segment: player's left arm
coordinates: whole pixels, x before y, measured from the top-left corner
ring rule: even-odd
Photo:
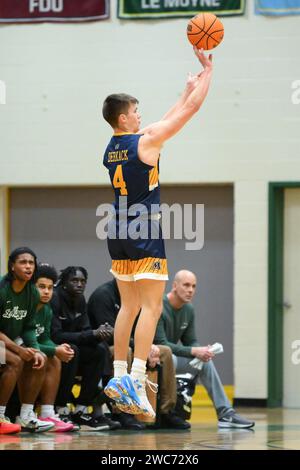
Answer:
[[[171,109],[169,109],[161,119],[162,121],[168,119],[178,112],[178,111],[184,104],[195,87],[197,83],[197,75],[193,75],[189,72],[185,89],[179,99]]]
[[[189,71],[188,76],[185,88],[181,96],[175,105],[163,116],[161,120],[165,120],[169,118],[174,114],[181,108],[183,107],[186,101],[190,95],[196,87],[198,82],[198,80],[202,72],[201,70],[199,73],[194,75],[190,72]],[[196,56],[200,63],[204,66],[203,61],[203,59],[201,53],[198,48],[194,47],[193,49]]]
[[[204,69],[197,77],[197,84],[195,88],[188,97],[182,107],[173,112],[171,116],[165,120],[161,120],[149,126],[142,131],[139,132],[143,134],[139,141],[138,152],[140,160],[149,165],[155,166],[157,162],[161,148],[164,142],[180,131],[193,115],[197,113],[206,97],[212,77],[212,57],[211,55],[207,58],[202,50],[199,54],[199,59],[203,65]]]
[[[164,121],[169,119],[176,115],[185,104],[190,95],[194,91],[197,86],[202,71],[198,72],[200,73],[194,75],[189,71],[185,88],[182,94],[179,99],[163,116],[160,121]],[[203,58],[203,54],[195,46],[193,49],[196,56],[199,61],[204,68],[205,64]],[[147,133],[151,126],[151,124],[140,131],[139,130],[139,134]]]

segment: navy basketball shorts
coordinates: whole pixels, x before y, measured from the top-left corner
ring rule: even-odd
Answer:
[[[164,242],[160,225],[159,218],[149,219],[132,218],[121,222],[117,219],[113,219],[109,224],[109,231],[107,240],[109,252],[112,260],[111,272],[115,278],[124,281],[136,281],[141,279],[168,280],[168,273]]]

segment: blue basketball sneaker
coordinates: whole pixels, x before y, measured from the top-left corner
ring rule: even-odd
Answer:
[[[133,414],[141,413],[140,412],[133,403],[131,399],[127,395],[123,393],[122,388],[120,384],[121,378],[117,377],[110,379],[110,380],[104,390],[104,393],[115,402],[116,406],[123,412]]]
[[[124,375],[121,379],[118,385],[124,395],[130,398],[137,409],[137,414],[143,414],[150,417],[155,417],[155,413],[152,407],[147,398],[145,386],[147,381],[150,387],[158,387],[154,384],[152,384],[145,376],[143,380],[133,378],[129,375]]]

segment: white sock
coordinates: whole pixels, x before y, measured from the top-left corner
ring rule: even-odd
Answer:
[[[0,418],[4,418],[5,416],[6,406],[0,406]]]
[[[52,405],[41,405],[41,409],[40,416],[43,418],[54,417],[55,415],[54,406]]]
[[[134,358],[134,359],[131,370],[131,374],[130,374],[133,379],[137,379],[143,382],[145,382],[146,362],[146,361],[136,358]]]
[[[142,386],[143,387],[139,388],[134,384],[135,389],[141,403],[141,407],[144,411],[143,410],[143,414],[150,417],[155,417],[155,413],[148,399],[146,392],[146,373],[145,375],[146,369],[146,361],[140,360],[142,359],[135,358],[132,365],[131,372],[131,376],[133,380],[138,379]]]
[[[21,419],[26,419],[31,412],[33,412],[34,405],[32,404],[22,404],[20,412],[20,415]]]
[[[113,362],[114,372],[114,377],[121,377],[128,374],[127,369],[128,366],[127,361],[116,360]]]

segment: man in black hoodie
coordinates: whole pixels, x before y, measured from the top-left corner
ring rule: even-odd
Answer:
[[[62,419],[70,419],[67,403],[73,401],[72,390],[77,374],[82,377],[80,393],[76,401],[75,411],[71,416],[72,422],[80,425],[82,429],[97,430],[108,430],[120,427],[104,416],[98,416],[96,420],[92,415],[88,413],[88,408],[96,397],[98,390],[98,384],[103,375],[106,366],[109,361],[109,349],[104,341],[107,337],[107,331],[101,326],[97,329],[93,330],[88,319],[86,302],[83,294],[86,286],[88,275],[84,267],[71,266],[62,270],[51,304],[53,312],[52,329],[52,339],[57,344],[68,343],[74,351],[74,357],[70,362],[63,364],[60,385],[56,400],[57,411]]]

